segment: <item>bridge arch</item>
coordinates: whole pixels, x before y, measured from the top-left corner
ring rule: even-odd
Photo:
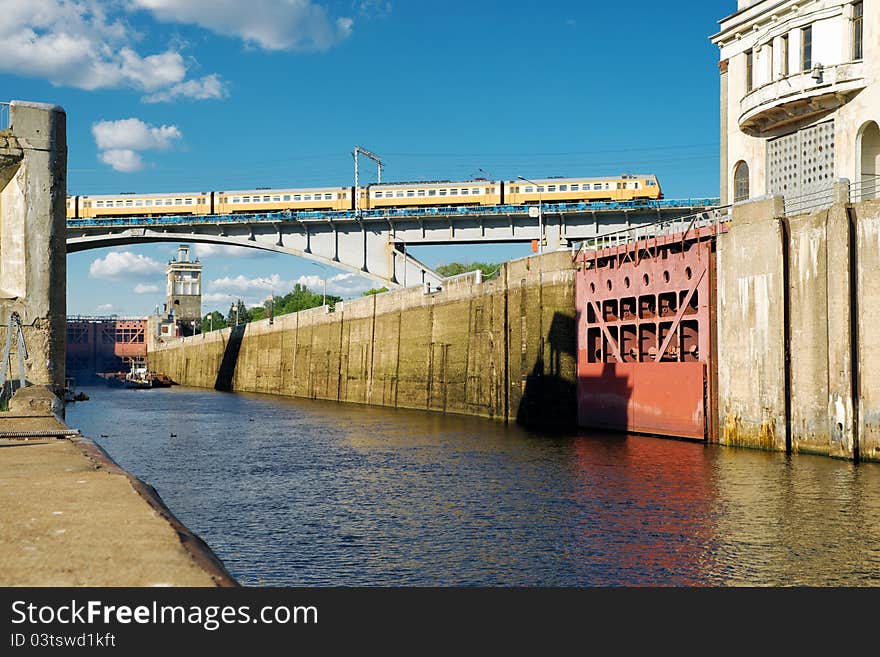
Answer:
[[[410,285],[429,282],[437,287],[443,279],[428,267],[408,254],[398,251],[393,243],[383,244],[384,256],[387,266],[372,270],[365,265],[371,258],[367,252],[368,246],[364,247],[363,264],[359,267],[348,258],[338,258],[339,249],[328,250],[324,243],[311,250],[307,241],[305,250],[284,244],[282,239],[274,234],[253,233],[238,235],[156,230],[145,228],[133,228],[109,233],[90,233],[68,228],[67,243],[67,253],[74,253],[88,250],[134,244],[144,244],[161,242],[214,244],[255,249],[299,257],[360,275],[389,287],[402,287],[401,281],[408,281]]]

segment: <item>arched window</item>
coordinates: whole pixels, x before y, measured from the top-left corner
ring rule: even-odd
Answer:
[[[749,167],[743,160],[736,164],[734,171],[734,203],[749,199]]]
[[[857,141],[857,162],[859,169],[857,179],[858,198],[861,200],[874,199],[880,196],[880,149],[880,128],[876,122],[870,121],[863,125],[858,134]]]

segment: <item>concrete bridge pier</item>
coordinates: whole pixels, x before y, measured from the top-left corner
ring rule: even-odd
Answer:
[[[47,385],[60,390],[64,385],[66,293],[66,171],[67,167],[66,116],[62,107],[37,103],[11,101],[9,127],[0,131],[0,349],[4,348],[13,312],[20,318],[27,353],[25,372],[27,383]],[[11,360],[17,386],[18,359],[17,336],[13,336]]]

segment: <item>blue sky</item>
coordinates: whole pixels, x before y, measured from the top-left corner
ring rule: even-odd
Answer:
[[[634,0],[629,3],[484,1],[435,3],[395,0],[1,0],[4,19],[0,29],[0,97],[58,103],[68,112],[69,194],[352,184],[352,146],[358,144],[384,156],[386,180],[463,179],[486,172],[493,178],[618,174],[624,172],[657,173],[666,198],[718,195],[718,54],[708,40],[719,18],[735,10],[735,3],[662,3]],[[68,256],[68,313],[145,315],[164,301],[164,263],[174,254],[175,244],[89,251]],[[348,297],[374,285],[367,280],[291,257],[247,250],[198,247],[205,268],[205,309],[228,310],[230,298],[240,296],[253,303],[298,281],[320,288],[326,276],[328,290]],[[412,253],[431,266],[457,259],[499,259],[527,255],[527,245],[460,248],[424,247]]]

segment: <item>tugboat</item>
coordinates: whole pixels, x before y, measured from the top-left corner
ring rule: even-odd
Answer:
[[[132,363],[131,371],[125,375],[124,384],[124,388],[137,389],[152,388],[152,382],[150,378],[146,367],[137,367]]]
[[[137,367],[133,364],[130,372],[125,375],[124,382],[124,387],[129,388],[138,389],[149,388],[170,387],[174,382],[164,374],[149,372],[146,367]]]

